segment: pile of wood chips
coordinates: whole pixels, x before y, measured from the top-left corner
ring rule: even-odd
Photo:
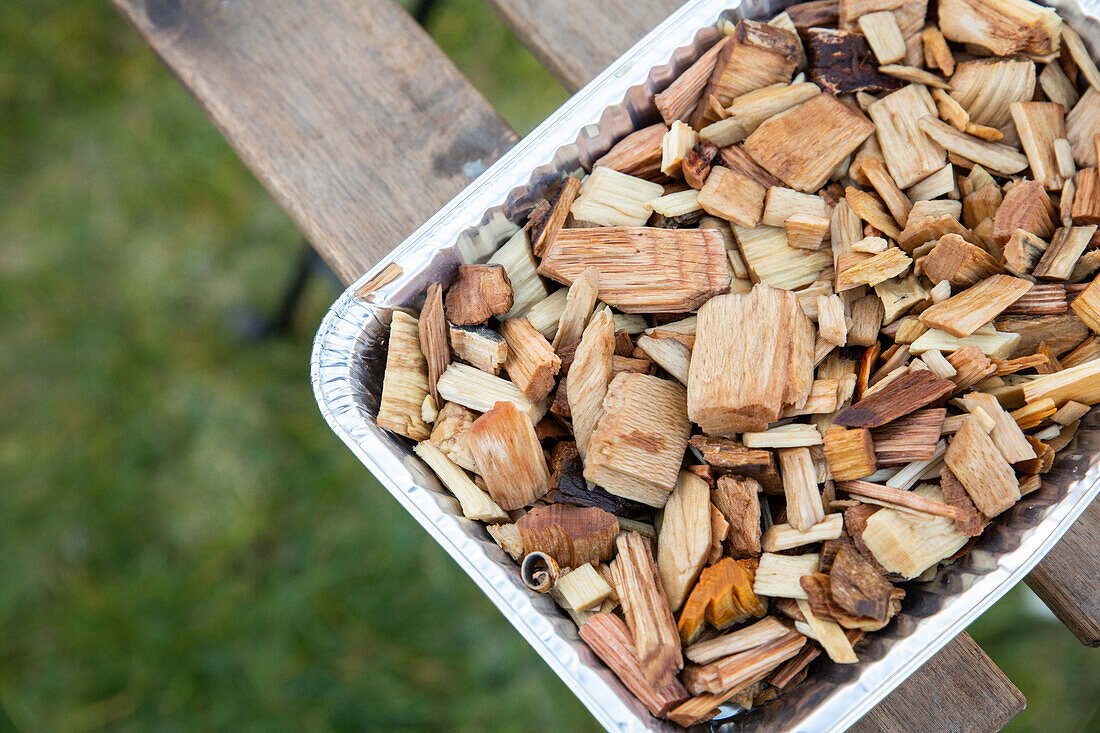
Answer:
[[[1021,0],[939,0],[938,14],[921,1],[821,0],[792,6],[771,21],[724,24],[722,39],[654,100],[664,121],[637,131],[615,145],[583,180],[571,176],[485,264],[462,265],[448,288],[432,284],[418,319],[394,312],[378,424],[407,438],[461,505],[517,561],[528,586],[551,595],[580,625],[580,636],[652,712],[686,726],[708,719],[729,699],[748,709],[792,690],[822,651],[835,663],[856,663],[860,637],[888,625],[906,594],[896,583],[933,577],[939,565],[964,555],[992,520],[1036,488],[1100,392],[1100,279],[1100,182],[1100,75],[1077,34],[1052,10]]]

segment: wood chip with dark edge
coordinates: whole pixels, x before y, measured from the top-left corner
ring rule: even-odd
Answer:
[[[469,326],[485,323],[489,317],[506,313],[512,308],[513,296],[511,284],[503,265],[460,265],[456,279],[448,291],[446,297],[446,314],[449,321],[458,326]]]
[[[718,149],[722,165],[730,170],[741,174],[755,181],[766,188],[785,186],[783,182],[759,165],[745,150],[742,144],[737,144]]]
[[[798,35],[789,30],[758,21],[742,19],[737,22],[729,43],[720,51],[712,74],[691,119],[692,126],[698,129],[717,119],[717,114],[712,111],[709,101],[713,96],[722,107],[728,106],[737,96],[772,84],[789,82],[798,63],[800,48]]]
[[[638,659],[633,640],[624,622],[612,613],[599,613],[588,619],[580,629],[579,635],[593,651],[616,675],[623,684],[656,716],[664,716],[672,708],[691,696],[676,677],[664,685],[655,687],[647,681]]]
[[[730,524],[726,537],[729,545],[730,556],[736,558],[757,557],[761,551],[761,510],[759,494],[760,486],[754,479],[739,476],[722,476],[718,478],[716,487],[711,493],[712,502]]]
[[[542,552],[554,558],[561,567],[579,567],[585,564],[606,562],[612,557],[615,539],[619,533],[619,523],[614,515],[595,507],[578,507],[567,504],[554,504],[533,508],[515,522],[523,540],[525,555],[534,552]]]
[[[932,516],[957,520],[962,518],[961,514],[956,508],[939,501],[926,498],[912,491],[899,489],[862,480],[854,480],[837,483],[836,489],[855,496],[869,498],[885,504],[892,508],[904,508]]]
[[[726,438],[718,438],[701,435],[691,436],[691,445],[702,453],[705,461],[712,466],[726,472],[748,476],[758,481],[766,493],[781,493],[782,489],[774,454],[769,450],[747,448],[741,442]]]
[[[959,509],[964,516],[960,519],[955,519],[955,525],[958,530],[970,537],[975,537],[980,535],[991,520],[979,511],[961,483],[946,465],[940,471],[940,488],[946,503]]]
[[[442,296],[442,286],[438,283],[432,283],[428,288],[423,309],[418,320],[418,325],[421,349],[427,362],[429,391],[438,409],[442,408],[442,401],[436,388],[437,380],[450,362],[450,350],[448,338],[448,328],[444,312]]]
[[[878,63],[863,35],[849,31],[812,27],[804,31],[807,44],[807,54],[810,66],[810,79],[824,91],[834,95],[861,91],[876,94],[899,89],[905,84],[901,80],[889,76],[878,71]]]
[[[566,222],[572,205],[581,187],[581,180],[568,175],[562,182],[551,204],[552,207],[543,226],[537,230],[531,240],[533,252],[536,256],[541,257],[548,246]]]
[[[928,370],[921,370],[903,375],[891,383],[888,389],[878,391],[839,412],[834,418],[834,423],[846,427],[877,428],[921,408],[946,399],[957,387],[953,382],[937,377]]]
[[[838,0],[812,0],[814,1],[800,3],[786,7],[785,10],[795,27],[801,30],[836,25],[838,18]]]
[[[896,419],[872,431],[875,457],[881,465],[902,465],[916,461],[929,460],[933,458],[946,414],[946,408],[925,408]]]
[[[669,128],[663,123],[659,122],[629,134],[617,143],[605,154],[594,162],[593,167],[606,167],[616,171],[655,182],[663,182],[670,179],[661,171],[662,141]]]
[[[832,598],[843,608],[857,617],[870,617],[884,622],[888,616],[894,588],[883,576],[859,551],[850,539],[846,539],[841,545],[829,573]]]
[[[583,477],[583,463],[574,441],[564,440],[555,444],[551,452],[550,465],[551,472],[550,489],[545,498],[548,501],[586,507],[595,507],[619,516],[636,517],[647,515],[652,509],[642,504],[614,495],[595,485],[589,486]]]
[[[682,171],[686,184],[697,190],[702,189],[710,173],[713,162],[718,155],[718,148],[711,143],[703,141],[694,146],[685,158],[682,164]]]

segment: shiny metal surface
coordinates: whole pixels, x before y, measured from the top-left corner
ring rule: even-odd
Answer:
[[[547,597],[529,592],[520,582],[518,566],[495,545],[480,524],[463,518],[457,503],[412,452],[408,443],[373,424],[381,389],[389,316],[395,308],[418,308],[428,283],[449,278],[460,262],[484,258],[515,229],[514,225],[563,173],[586,167],[625,134],[659,119],[650,100],[719,37],[713,25],[721,18],[767,18],[791,3],[753,1],[734,6],[727,0],[692,0],[667,19],[570,100],[336,300],[318,330],[311,361],[311,377],[320,410],[332,428],[388,490],[469,575],[606,728],[613,731],[674,730],[678,727],[653,718],[579,640],[574,623]],[[1078,449],[1061,456],[1043,487],[993,523],[970,554],[926,584],[912,584],[901,615],[883,632],[875,635],[855,666],[818,664],[815,674],[785,699],[746,714],[711,722],[710,727],[726,731],[841,731],[852,724],[1021,579],[1042,558],[1100,490],[1100,426],[1091,414],[1079,432]],[[1100,50],[1099,1],[1052,3],[1081,34],[1095,56]],[[388,281],[373,289],[366,283]]]

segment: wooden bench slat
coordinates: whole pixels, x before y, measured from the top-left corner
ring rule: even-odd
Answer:
[[[596,2],[562,2],[558,0],[487,0],[487,2],[550,72],[571,92],[579,89],[682,4],[683,0],[600,0]]]
[[[516,140],[514,132],[409,15],[390,0],[313,0],[306,2],[182,0],[113,0],[198,102],[224,136],[345,283],[353,281],[431,215]]]
[[[1024,709],[1026,701],[1023,695],[989,658],[975,641],[965,631],[954,639],[851,728],[849,733],[910,733],[914,731],[955,731],[959,733],[980,733],[1000,729]],[[955,670],[954,674],[944,675],[942,670]]]
[[[1100,499],[1096,499],[1057,544],[1028,576],[1026,580],[1028,585],[1083,644],[1100,647],[1100,583],[1096,582],[1100,575]]]

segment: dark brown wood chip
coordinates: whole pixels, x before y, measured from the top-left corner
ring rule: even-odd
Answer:
[[[874,393],[838,413],[833,423],[847,427],[860,427],[877,428],[923,407],[945,400],[957,387],[953,382],[937,377],[927,369],[903,375],[892,382],[889,387]]]

